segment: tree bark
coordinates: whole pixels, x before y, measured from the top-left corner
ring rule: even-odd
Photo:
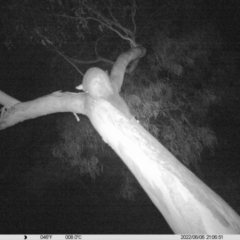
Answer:
[[[134,118],[130,120],[118,111],[108,102],[103,99],[96,101],[89,97],[88,101],[89,107],[87,114],[90,120],[105,142],[109,144],[124,162],[135,176],[152,201],[162,214],[174,232],[178,234],[188,233],[209,234],[219,234],[240,233],[240,218],[230,206],[220,197],[199,179],[179,161],[160,143],[135,120]]]

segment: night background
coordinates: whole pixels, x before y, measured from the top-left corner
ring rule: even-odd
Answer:
[[[240,68],[240,35],[239,31],[240,13],[240,4],[238,0],[187,1],[177,0],[148,0],[124,1],[111,0],[107,1],[44,0],[40,1],[22,0],[1,1],[0,57],[1,69],[0,90],[22,102],[33,100],[59,90],[73,92],[77,92],[75,87],[81,83],[82,76],[79,71],[84,72],[92,66],[97,66],[109,72],[118,56],[130,49],[129,42],[104,24],[102,19],[114,19],[123,27],[133,32],[137,43],[146,48],[146,55],[141,59],[133,73],[126,73],[121,93],[132,113],[150,133],[154,136],[186,166],[226,201],[236,212],[240,215],[240,164],[238,154],[240,154]],[[171,234],[172,231],[159,212],[124,164],[98,134],[84,115],[78,115],[82,121],[78,122],[72,113],[58,113],[25,121],[16,125],[0,131],[0,234],[65,234],[69,233],[90,234]]]

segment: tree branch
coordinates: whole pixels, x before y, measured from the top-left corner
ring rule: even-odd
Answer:
[[[112,83],[113,87],[116,92],[120,92],[121,87],[123,83],[124,76],[126,69],[126,68],[130,62],[134,60],[135,61],[140,58],[144,56],[146,52],[145,48],[141,47],[137,47],[137,48],[130,49],[129,51],[121,54],[117,59],[113,67],[110,75],[110,79]]]
[[[136,32],[137,29],[135,20],[136,12],[137,7],[136,2],[137,1],[133,0],[133,2],[131,10],[131,16],[133,24],[133,33],[135,36]]]
[[[26,102],[19,102],[14,105],[3,112],[0,121],[0,129],[4,129],[11,126],[23,121],[54,113],[61,112],[70,112],[82,114],[86,114],[85,111],[85,101],[87,101],[86,93],[54,92],[52,94],[38,98],[34,100]]]
[[[79,72],[83,77],[84,75],[72,61],[61,52],[57,49],[54,45],[46,36],[42,35],[38,29],[35,30],[35,31],[39,37],[40,37],[45,40],[45,42],[52,46],[53,47],[55,52],[56,52],[61,56],[77,70],[77,72]]]
[[[85,19],[92,20],[93,20],[100,23],[102,25],[118,34],[121,38],[126,40],[130,42],[130,46],[133,47],[134,47],[138,46],[135,41],[135,37],[136,27],[135,21],[136,5],[135,0],[132,6],[132,19],[134,27],[134,31],[133,32],[126,28],[121,25],[116,19],[113,15],[110,9],[108,8],[109,13],[113,20],[109,19],[105,17],[98,11],[92,7],[84,3],[85,8],[94,16],[88,17]],[[122,31],[123,33],[120,32]]]

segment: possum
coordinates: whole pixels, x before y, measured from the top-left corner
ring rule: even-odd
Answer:
[[[126,103],[120,95],[113,89],[107,73],[99,68],[94,67],[89,69],[88,69],[84,76],[82,84],[76,87],[76,89],[85,91],[87,93],[92,97],[95,98],[102,98],[109,102],[111,104],[126,117],[129,119],[133,118],[132,117],[129,108]]]

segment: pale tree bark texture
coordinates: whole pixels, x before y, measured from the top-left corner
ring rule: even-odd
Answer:
[[[217,234],[240,233],[240,218],[229,205],[199,179],[181,163],[160,143],[134,119],[130,120],[127,119],[107,102],[103,99],[90,103],[91,107],[88,115],[94,127],[100,134],[105,142],[109,144],[129,168],[141,185],[152,201],[162,214],[174,232],[175,233],[206,233]]]
[[[150,198],[155,205],[163,215],[170,226],[175,233],[226,233],[240,233],[240,218],[230,206],[220,197],[200,180],[179,161],[160,143],[133,118],[127,118],[108,101],[103,98],[96,99],[89,97],[86,103],[87,115],[95,128],[102,137],[105,142],[108,143],[129,168]],[[141,56],[141,54],[135,50],[121,55],[116,62],[110,76],[110,80],[114,85],[117,93],[121,87],[125,70],[128,63],[136,57]]]
[[[124,112],[117,105],[112,103],[116,99],[108,95],[115,94],[117,98],[123,82],[124,73],[129,62],[136,59],[137,60],[145,54],[145,49],[139,47],[131,50],[121,55],[117,60],[113,68],[109,78],[107,74],[101,74],[107,79],[100,79],[98,75],[93,76],[92,84],[98,84],[99,79],[111,84],[111,90],[107,92],[107,95],[95,94],[91,95],[91,91],[84,93],[56,93],[25,103],[20,103],[10,98],[11,102],[16,104],[11,107],[7,107],[7,111],[3,111],[2,118],[0,125],[2,129],[15,124],[20,121],[56,112],[70,111],[74,113],[81,113],[88,116],[92,124],[106,143],[110,145],[113,149],[129,168],[152,201],[162,214],[174,232],[180,234],[180,233],[219,234],[240,233],[240,218],[234,210],[220,197],[199,179],[180,162],[160,143],[133,118],[126,117]],[[8,98],[4,94],[4,104],[8,105],[6,102]],[[98,86],[94,89],[105,90]]]

